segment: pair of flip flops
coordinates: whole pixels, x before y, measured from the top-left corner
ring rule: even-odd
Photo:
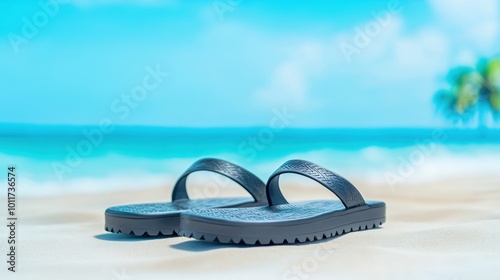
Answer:
[[[105,228],[108,232],[131,234],[139,236],[180,235],[197,239],[223,243],[250,244],[276,244],[304,242],[329,238],[349,232],[374,228],[385,222],[386,207],[384,202],[374,201],[365,201],[359,192],[348,180],[337,174],[314,163],[303,160],[291,160],[286,162],[273,173],[265,184],[256,176],[242,167],[220,159],[206,158],[197,161],[182,174],[175,184],[172,195],[172,202],[139,204],[110,207],[105,211]],[[186,188],[187,177],[195,171],[210,171],[223,175],[239,184],[250,193],[253,199],[237,198],[223,198],[189,199]],[[334,193],[340,200],[321,200],[298,203],[288,203],[280,189],[279,182],[280,174],[293,173],[305,176],[319,183]]]

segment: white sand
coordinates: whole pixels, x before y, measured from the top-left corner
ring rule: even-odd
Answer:
[[[250,247],[221,245],[179,237],[157,238],[131,238],[123,235],[109,234],[103,230],[103,212],[108,206],[135,202],[158,201],[161,197],[169,198],[169,188],[119,193],[42,198],[21,198],[19,206],[20,225],[18,235],[19,244],[17,273],[6,273],[6,266],[2,266],[1,279],[205,279],[327,279],[365,279],[369,277],[376,279],[500,279],[500,178],[476,179],[472,178],[421,185],[403,186],[392,189],[386,186],[372,185],[359,180],[355,182],[366,199],[386,201],[388,209],[387,222],[379,229],[352,233],[322,242],[294,245]],[[294,187],[291,192],[306,199],[317,197],[321,191],[315,189]],[[3,227],[1,245],[2,255],[6,252],[6,231]]]

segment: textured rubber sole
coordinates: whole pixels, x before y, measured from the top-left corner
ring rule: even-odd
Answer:
[[[115,230],[114,228],[110,227],[105,227],[105,230],[111,233],[115,233],[122,234],[132,235],[140,237],[144,237],[165,236],[173,236],[178,235],[178,230],[161,230],[155,231],[157,230],[152,230],[146,231],[148,230],[134,229],[119,229]]]
[[[170,203],[152,203],[129,205],[117,206],[108,208],[105,212],[105,230],[112,233],[117,233],[128,234],[138,236],[147,236],[178,235],[181,212],[191,209],[204,208],[249,207],[262,206],[262,202],[257,203],[248,198],[215,198],[211,199],[187,200],[180,200]]]
[[[156,218],[145,219],[147,218],[136,219],[124,217],[105,215],[105,230],[112,233],[119,233],[140,236],[165,236],[178,235],[179,231],[180,217]]]
[[[254,245],[265,245],[288,244],[301,243],[321,240],[338,236],[351,232],[366,230],[376,228],[385,223],[385,218],[346,225],[327,230],[309,234],[285,237],[264,237],[260,238],[228,236],[196,232],[184,229],[180,229],[179,235],[186,237],[213,242],[227,244]]]
[[[352,209],[327,211],[326,205],[335,206],[331,203],[325,205],[325,212],[319,215],[313,214],[306,218],[300,215],[308,212],[307,209],[321,208],[321,202],[299,205],[290,204],[281,206],[251,208],[246,210],[230,209],[224,210],[210,209],[195,211],[189,211],[181,214],[180,229],[179,235],[191,238],[221,243],[256,245],[285,244],[300,243],[330,238],[350,232],[370,229],[378,227],[386,222],[386,213],[385,202],[368,202],[371,204]]]

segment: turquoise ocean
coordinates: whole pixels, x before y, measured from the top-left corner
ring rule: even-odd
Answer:
[[[233,161],[253,171],[264,180],[283,162],[289,159],[298,158],[313,161],[347,177],[392,186],[453,178],[477,176],[500,176],[500,130],[452,129],[417,129],[413,128],[383,129],[310,129],[257,127],[241,128],[179,128],[120,126],[108,130],[95,126],[65,126],[0,124],[0,167],[6,170],[8,166],[16,166],[20,184],[25,194],[34,195],[50,195],[58,193],[70,193],[111,191],[159,186],[163,184],[171,184],[180,173],[197,159],[204,157],[216,157]],[[0,169],[0,181],[7,176]]]

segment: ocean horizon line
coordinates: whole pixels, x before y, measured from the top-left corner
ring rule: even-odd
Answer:
[[[290,133],[299,132],[333,133],[337,132],[342,133],[370,132],[376,134],[418,134],[436,131],[442,131],[446,133],[452,133],[464,135],[467,134],[473,136],[500,136],[500,128],[472,128],[468,127],[464,128],[456,127],[405,127],[401,126],[395,127],[292,127],[294,126],[275,128],[268,126],[233,126],[221,127],[216,126],[210,127],[163,126],[153,125],[134,125],[112,124],[113,131],[108,134],[118,134],[122,136],[133,135],[138,132],[146,133],[150,135],[156,134],[160,135],[165,132],[187,133],[191,134],[196,132],[204,134],[208,132],[211,134],[232,132],[238,134],[239,132],[266,129],[272,129],[280,132],[286,132]],[[101,129],[101,125],[59,124],[41,124],[19,123],[0,123],[0,136],[31,135],[71,135],[80,134],[85,130]]]

